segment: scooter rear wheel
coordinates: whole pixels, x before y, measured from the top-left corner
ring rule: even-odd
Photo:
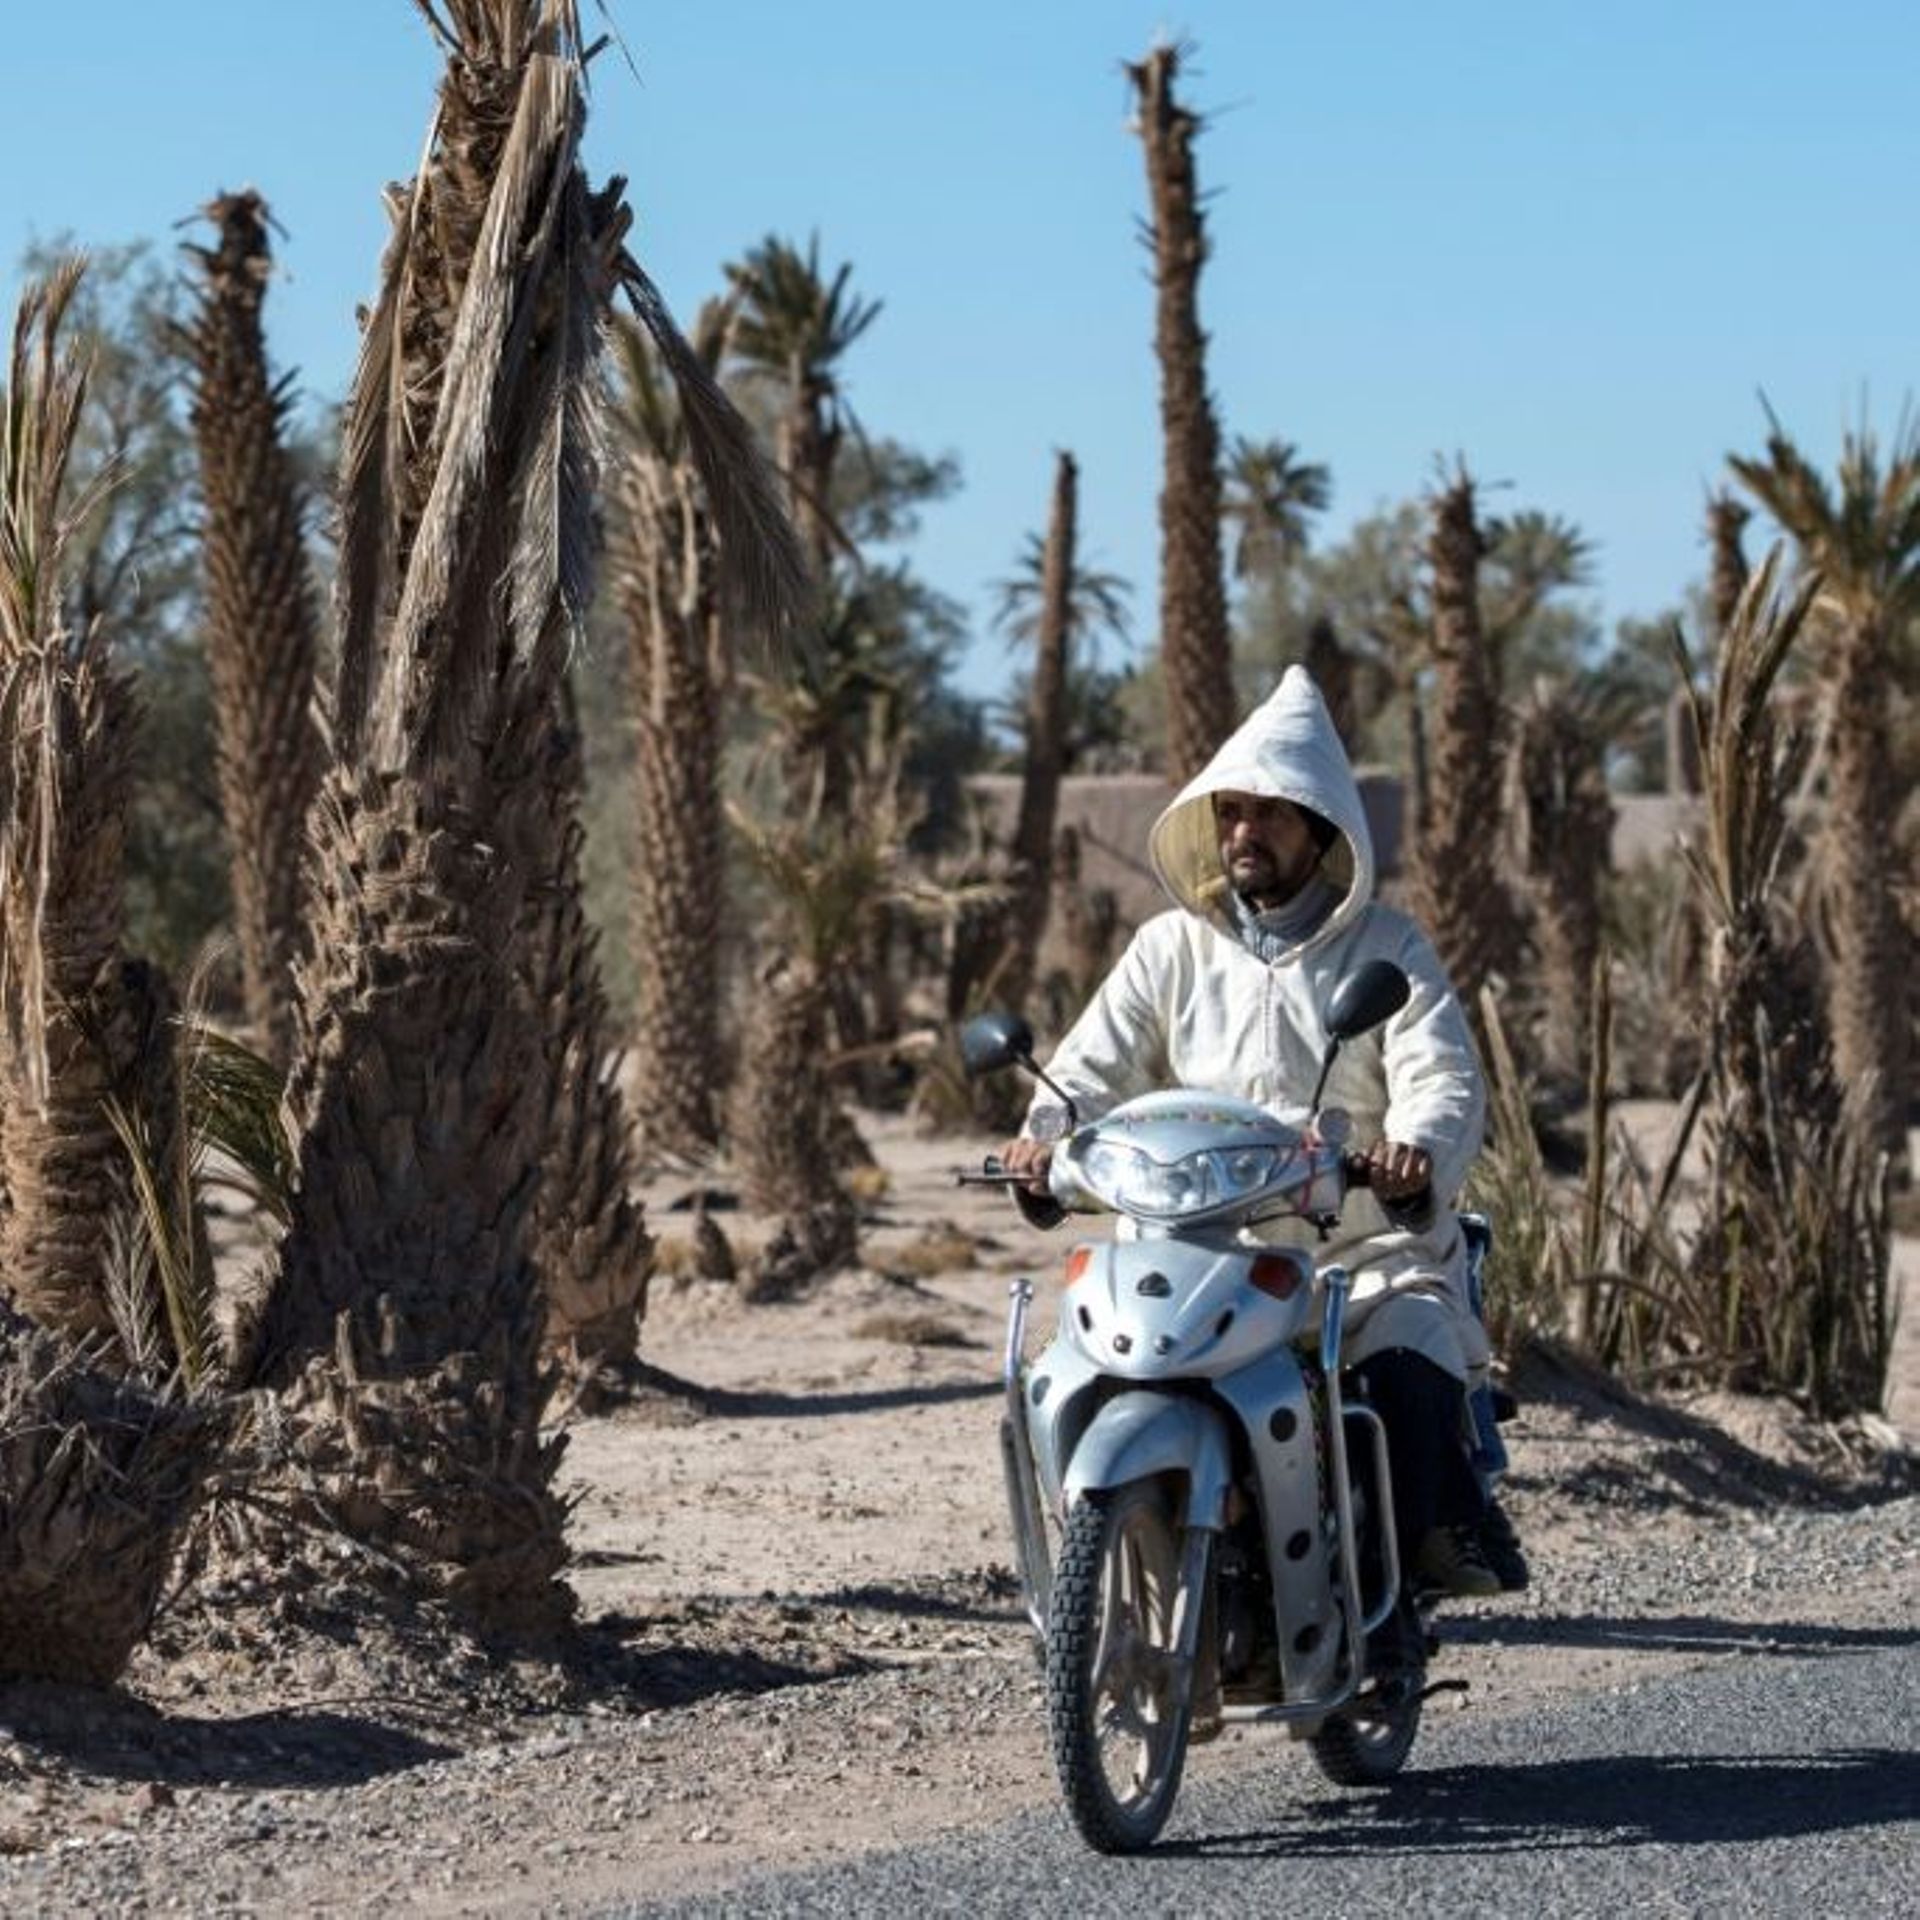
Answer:
[[[1307,1744],[1322,1773],[1337,1785],[1360,1787],[1378,1785],[1399,1773],[1408,1758],[1421,1722],[1425,1672],[1421,1626],[1403,1599],[1397,1622],[1399,1658],[1375,1673],[1353,1705],[1329,1718]]]
[[[1072,1819],[1084,1839],[1102,1853],[1134,1852],[1151,1844],[1171,1811],[1183,1770],[1191,1713],[1191,1692],[1180,1673],[1175,1641],[1180,1554],[1170,1499],[1157,1484],[1138,1483],[1117,1490],[1085,1495],[1070,1511],[1054,1576],[1046,1639],[1050,1726],[1055,1764]]]

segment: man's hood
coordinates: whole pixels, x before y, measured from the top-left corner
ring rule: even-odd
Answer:
[[[1244,722],[1159,817],[1149,834],[1149,853],[1156,876],[1177,905],[1200,916],[1230,922],[1225,903],[1227,888],[1213,816],[1213,795],[1227,790],[1281,798],[1309,809],[1333,823],[1340,833],[1323,857],[1320,871],[1343,898],[1313,938],[1318,942],[1350,922],[1372,896],[1375,875],[1372,842],[1354,773],[1318,688],[1304,667],[1289,666],[1275,691]]]

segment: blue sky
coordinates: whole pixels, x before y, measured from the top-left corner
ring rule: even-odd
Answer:
[[[613,15],[634,65],[612,49],[595,67],[589,167],[628,176],[640,255],[684,319],[719,282],[721,263],[770,231],[820,241],[886,309],[847,365],[850,398],[870,429],[960,457],[964,492],[930,511],[914,550],[925,575],[978,613],[1045,508],[1054,447],[1081,460],[1083,537],[1097,562],[1134,579],[1141,632],[1152,634],[1159,454],[1144,260],[1134,236],[1145,193],[1119,63],[1168,30],[1198,41],[1188,97],[1213,117],[1199,151],[1216,249],[1201,291],[1224,430],[1289,438],[1334,470],[1323,543],[1373,508],[1422,490],[1440,457],[1462,453],[1503,505],[1535,505],[1573,518],[1598,545],[1597,606],[1607,620],[1670,607],[1702,569],[1701,504],[1725,453],[1760,438],[1759,389],[1823,461],[1861,408],[1889,429],[1912,388],[1920,333],[1920,251],[1914,229],[1920,9],[1873,0],[1455,5],[1196,0],[1177,13],[1120,0],[976,0],[964,9],[864,0],[615,1]],[[269,322],[274,353],[317,396],[342,392],[384,231],[378,191],[416,164],[439,62],[408,0],[191,0],[175,8],[100,0],[78,9],[10,8],[8,112],[0,120],[0,284],[31,235],[170,244],[174,224],[222,187],[257,185],[287,230]],[[961,684],[993,692],[1007,659],[982,619]]]

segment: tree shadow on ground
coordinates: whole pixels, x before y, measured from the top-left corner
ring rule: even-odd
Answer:
[[[1515,1366],[1514,1389],[1523,1410],[1528,1402],[1549,1403],[1588,1417],[1600,1415],[1630,1441],[1646,1442],[1648,1450],[1609,1470],[1605,1463],[1584,1467],[1578,1479],[1566,1485],[1550,1470],[1536,1473],[1518,1467],[1509,1477],[1516,1488],[1551,1488],[1557,1500],[1632,1508],[1671,1503],[1701,1514],[1731,1507],[1758,1511],[1784,1506],[1853,1510],[1914,1492],[1912,1464],[1889,1456],[1872,1475],[1842,1464],[1837,1447],[1833,1470],[1769,1457],[1712,1422],[1674,1406],[1643,1397],[1593,1363],[1551,1341],[1531,1341]],[[1529,1436],[1527,1448],[1549,1444]]]
[[[1736,1621],[1697,1615],[1606,1616],[1545,1614],[1501,1617],[1459,1617],[1448,1620],[1444,1637],[1449,1643],[1494,1646],[1538,1645],[1638,1651],[1714,1651],[1791,1657],[1907,1647],[1920,1643],[1920,1628],[1834,1625],[1829,1623]]]
[[[650,1394],[690,1406],[704,1416],[726,1418],[812,1418],[889,1411],[908,1407],[941,1405],[1002,1395],[1004,1388],[998,1378],[988,1381],[972,1380],[857,1391],[836,1390],[814,1394],[775,1391],[751,1392],[702,1385],[643,1362],[629,1369],[630,1406],[639,1404]]]
[[[1586,1848],[1736,1844],[1841,1832],[1910,1820],[1920,1797],[1920,1755],[1880,1747],[1790,1757],[1624,1756],[1523,1765],[1480,1764],[1407,1773],[1379,1791],[1302,1801],[1287,1827],[1164,1844],[1159,1853],[1197,1858],[1286,1859],[1548,1852]]]
[[[24,1746],[67,1762],[75,1771],[105,1779],[260,1790],[349,1787],[457,1753],[454,1745],[390,1723],[391,1706],[369,1700],[365,1713],[347,1710],[348,1703],[327,1703],[221,1719],[161,1710],[126,1696],[38,1683],[0,1688],[0,1720]]]

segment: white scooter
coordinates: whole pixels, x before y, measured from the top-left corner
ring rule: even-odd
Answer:
[[[1304,1127],[1245,1101],[1183,1090],[1143,1096],[1082,1127],[1065,1093],[1069,1131],[1050,1161],[1051,1203],[993,1164],[963,1182],[1007,1185],[1038,1225],[1089,1210],[1121,1216],[1112,1241],[1075,1245],[1067,1259],[1057,1335],[1030,1365],[1021,1359],[1031,1283],[1015,1282],[1005,1358],[1004,1463],[1027,1613],[1044,1647],[1053,1753],[1070,1814],[1084,1838],[1102,1852],[1138,1851],[1157,1837],[1176,1799],[1190,1733],[1237,1721],[1282,1723],[1338,1784],[1374,1784],[1400,1769],[1416,1735],[1425,1691],[1426,1621],[1402,1595],[1384,1424],[1342,1385],[1342,1331],[1349,1276],[1298,1251],[1262,1245],[1248,1229],[1285,1215],[1329,1226],[1367,1166],[1344,1152],[1348,1116],[1318,1104],[1339,1046],[1386,1021],[1408,998],[1400,969],[1373,961],[1342,982],[1327,1009],[1328,1050]],[[989,1013],[967,1024],[961,1050],[971,1075],[1018,1063],[1043,1080],[1024,1021]],[[1056,1560],[1045,1515],[1059,1523]]]

